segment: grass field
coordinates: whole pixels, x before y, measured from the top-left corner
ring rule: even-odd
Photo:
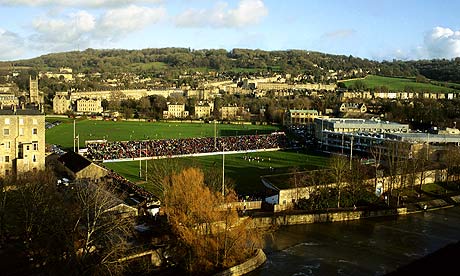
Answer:
[[[106,139],[110,141],[144,140],[151,139],[165,139],[178,138],[201,137],[214,137],[214,124],[196,123],[148,122],[117,121],[76,120],[76,133],[80,138],[80,147],[84,147],[85,140],[89,140]],[[46,143],[60,145],[65,149],[70,149],[73,145],[73,120],[62,118],[56,118],[56,120],[61,120],[63,123],[46,131]],[[217,136],[225,136],[255,134],[269,133],[280,129],[275,126],[253,125],[244,125],[216,124]],[[47,118],[47,121],[54,121],[54,118]]]
[[[225,175],[233,180],[235,184],[235,190],[240,194],[253,194],[264,190],[264,187],[260,180],[260,176],[267,175],[287,173],[291,172],[295,167],[301,170],[308,170],[326,166],[328,159],[324,157],[289,151],[273,151],[271,152],[262,152],[246,154],[234,154],[225,156]],[[104,163],[105,166],[112,169],[133,182],[138,182],[147,189],[149,189],[149,184],[139,178],[139,161],[127,161],[129,162],[108,163]],[[202,168],[203,170],[210,169],[222,170],[222,155],[200,157],[180,158],[180,161],[193,166]],[[251,162],[242,158],[246,155],[248,157],[258,157],[259,161],[253,160]],[[147,162],[168,162],[168,158],[161,160],[150,160]],[[142,161],[142,167],[145,171],[145,161]]]
[[[443,92],[450,92],[454,89],[435,85],[427,83],[419,83],[415,82],[415,79],[407,78],[399,78],[387,77],[372,75],[368,75],[367,77],[361,80],[365,83],[367,87],[371,89],[382,86],[386,86],[391,91],[403,91],[407,88],[411,88],[415,91]],[[343,81],[347,88],[350,88],[357,80],[351,80],[349,81]],[[460,90],[456,90],[454,91],[460,92]]]

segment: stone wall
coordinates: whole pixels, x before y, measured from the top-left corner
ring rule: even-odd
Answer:
[[[262,265],[266,260],[266,256],[262,249],[257,249],[256,252],[255,256],[251,258],[243,263],[216,274],[214,275],[217,276],[237,276],[244,275],[256,269]]]
[[[310,214],[291,214],[277,215],[266,217],[254,217],[252,222],[254,227],[261,228],[268,228],[276,226],[283,226],[301,224],[306,224],[324,222],[333,222],[354,220],[358,219],[385,216],[407,215],[407,208],[398,208],[396,209],[377,210],[373,211],[367,210],[347,211],[330,213]]]
[[[230,207],[233,210],[254,210],[261,209],[262,203],[262,201],[242,201],[238,202],[233,202],[226,204],[224,206],[219,207],[223,209]],[[246,206],[246,208],[243,207]]]

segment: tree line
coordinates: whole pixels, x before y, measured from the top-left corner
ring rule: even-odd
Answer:
[[[229,51],[222,49],[205,49],[173,48],[155,48],[136,50],[113,49],[109,50],[88,49],[83,51],[75,51],[59,53],[53,53],[30,59],[10,62],[0,62],[0,68],[30,68],[36,71],[56,70],[61,67],[70,67],[76,72],[109,74],[131,72],[144,76],[159,77],[167,77],[173,72],[179,73],[186,69],[238,73],[251,74],[263,72],[276,72],[314,75],[317,79],[329,70],[341,71],[349,71],[360,68],[364,75],[369,74],[397,77],[413,77],[422,76],[439,82],[460,82],[460,58],[407,61],[397,60],[379,62],[357,57],[341,55],[335,55],[311,51],[301,50],[270,51],[246,49],[233,49]],[[347,77],[354,77],[361,76],[354,73]],[[250,69],[243,72],[239,69]]]

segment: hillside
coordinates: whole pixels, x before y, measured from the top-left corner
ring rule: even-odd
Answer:
[[[150,48],[139,50],[109,49],[89,49],[82,51],[75,51],[49,54],[30,59],[10,62],[0,62],[0,72],[11,71],[13,65],[15,70],[28,70],[32,72],[43,71],[55,71],[62,67],[69,67],[79,73],[92,73],[96,72],[108,74],[112,73],[131,72],[144,75],[159,76],[173,72],[193,71],[204,72],[214,71],[227,72],[234,74],[263,74],[267,72],[280,72],[296,74],[305,74],[313,76],[315,81],[324,81],[323,77],[331,70],[337,72],[337,80],[366,76],[368,74],[404,78],[422,76],[434,81],[460,83],[460,58],[449,60],[444,59],[436,60],[401,61],[396,60],[380,62],[351,56],[329,54],[311,51],[299,50],[270,51],[246,49],[235,49],[228,51],[224,49],[207,49],[195,50],[188,48]]]
[[[356,89],[356,88],[377,90],[386,87],[390,91],[409,91],[432,92],[438,93],[445,92],[460,92],[460,87],[453,83],[449,83],[427,82],[417,82],[415,78],[406,78],[386,77],[374,75],[369,75],[364,78],[355,80],[343,81],[343,82],[348,89]]]
[[[244,72],[256,72],[280,71],[288,73],[307,73],[313,75],[324,75],[321,73],[328,70],[347,71],[358,69],[373,73],[381,65],[377,62],[349,56],[324,54],[317,52],[298,50],[276,51],[270,51],[239,49],[228,51],[221,49],[192,50],[187,48],[162,48],[160,49],[126,50],[117,49],[111,50],[102,50],[88,49],[84,51],[78,51],[50,54],[31,59],[0,63],[0,67],[10,67],[12,63],[16,67],[28,67],[42,71],[57,69],[61,67],[71,67],[74,71],[83,73],[94,72],[161,72],[170,69],[186,69],[223,71]]]

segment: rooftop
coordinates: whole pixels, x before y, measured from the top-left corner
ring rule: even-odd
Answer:
[[[382,125],[387,124],[385,125],[404,126],[408,126],[408,124],[401,124],[396,122],[384,121],[373,119],[367,119],[347,118],[319,118],[315,120],[321,120],[325,122],[329,122],[335,124],[351,124],[372,125]]]
[[[3,106],[3,108],[0,108],[0,115],[44,115],[44,113],[40,111],[37,107],[33,106],[28,106],[24,108],[18,107],[15,110],[15,108],[11,106],[5,107],[7,106]]]
[[[433,143],[456,143],[460,142],[460,134],[436,134],[426,133],[413,132],[409,133],[404,133],[390,134],[398,138],[402,141],[412,142]]]

